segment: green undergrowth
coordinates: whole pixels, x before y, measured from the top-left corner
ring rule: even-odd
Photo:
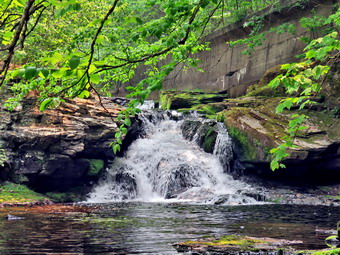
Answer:
[[[0,184],[0,203],[9,204],[31,203],[37,202],[41,202],[46,200],[48,199],[44,196],[31,190],[27,187],[24,185],[16,184],[8,182],[7,182]]]

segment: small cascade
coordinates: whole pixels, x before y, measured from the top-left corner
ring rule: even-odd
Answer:
[[[205,152],[199,145],[199,141],[203,139],[201,134],[204,130],[198,126],[189,130],[183,130],[185,120],[177,120],[181,117],[174,112],[146,111],[138,117],[143,124],[143,129],[141,137],[133,142],[123,157],[116,157],[106,175],[89,195],[88,202],[97,203],[124,201],[146,201],[150,202],[171,201],[189,201],[203,203],[232,204],[255,203],[256,199],[242,194],[249,191],[250,187],[246,184],[235,180],[229,175],[225,169],[230,169],[230,163],[233,159],[232,143],[227,131],[221,123],[214,123],[215,137],[215,143],[212,153]],[[190,120],[197,124],[205,121],[194,118]],[[185,131],[192,137],[185,139]]]

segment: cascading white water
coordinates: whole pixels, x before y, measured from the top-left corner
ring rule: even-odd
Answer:
[[[246,184],[235,180],[229,175],[225,173],[222,165],[228,165],[232,157],[232,151],[231,140],[222,124],[218,128],[218,134],[213,154],[205,153],[195,142],[184,140],[180,126],[182,121],[171,120],[166,114],[150,117],[150,115],[140,115],[144,125],[145,135],[132,143],[124,157],[115,159],[103,180],[97,185],[89,196],[88,202],[97,203],[110,202],[126,200],[151,201],[183,201],[214,202],[222,196],[227,194],[229,203],[252,203],[256,201],[252,198],[240,195],[244,189],[249,188]]]

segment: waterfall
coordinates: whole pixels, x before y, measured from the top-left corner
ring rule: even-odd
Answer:
[[[256,202],[253,198],[243,195],[243,191],[247,191],[250,187],[246,184],[233,179],[224,169],[230,167],[229,163],[233,157],[231,140],[226,130],[222,124],[218,123],[215,128],[218,132],[213,153],[204,152],[197,143],[200,130],[191,133],[195,138],[191,141],[184,138],[181,128],[183,120],[173,120],[173,115],[168,112],[153,112],[147,111],[139,117],[143,124],[142,136],[131,144],[123,157],[116,157],[105,176],[98,184],[89,195],[88,202],[97,203],[131,200],[138,201],[189,201],[217,203],[229,201],[231,203],[251,203]]]

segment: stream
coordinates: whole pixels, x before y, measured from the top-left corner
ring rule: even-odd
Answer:
[[[172,247],[172,243],[209,236],[219,236],[229,234],[244,234],[259,237],[270,237],[304,241],[296,248],[303,249],[316,249],[325,248],[324,239],[328,234],[316,230],[320,229],[333,230],[340,214],[340,208],[336,207],[285,205],[249,205],[227,206],[178,204],[174,203],[129,203],[88,204],[65,206],[61,205],[26,208],[0,208],[0,254],[180,254]],[[6,219],[8,214],[19,216],[22,219],[10,220]]]

